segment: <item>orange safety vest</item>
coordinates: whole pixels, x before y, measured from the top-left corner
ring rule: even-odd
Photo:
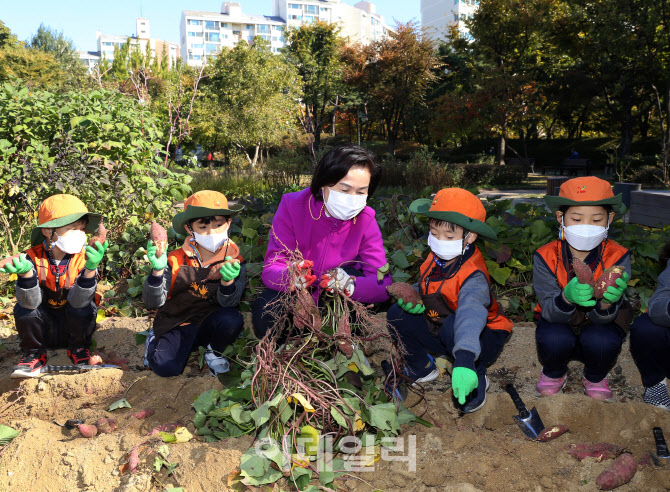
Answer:
[[[44,248],[43,244],[39,244],[26,251],[27,256],[32,260],[35,266],[40,287],[55,293],[60,290],[62,294],[57,298],[50,296],[46,296],[49,306],[56,309],[63,307],[67,302],[67,293],[83,269],[86,262],[86,256],[84,252],[73,254],[67,266],[67,270],[60,276],[57,287],[56,282],[56,276],[50,271],[50,264]]]
[[[484,273],[490,287],[490,278],[486,264],[483,256],[476,246],[473,254],[467,259],[454,276],[444,282],[438,281],[429,282],[427,289],[423,279],[427,277],[435,265],[433,253],[430,253],[427,259],[422,265],[420,269],[420,292],[422,296],[436,293],[439,289],[440,294],[444,297],[449,307],[452,311],[456,312],[458,305],[458,296],[462,285],[469,277],[478,271]],[[499,304],[490,291],[490,302],[488,306],[487,328],[494,330],[503,330],[511,333],[513,327],[513,323],[501,313]]]
[[[563,246],[562,241],[557,240],[549,243],[537,249],[537,253],[542,257],[551,271],[555,272],[560,289],[564,289],[572,277],[568,278],[568,271],[567,258],[563,258]],[[602,250],[601,259],[603,261],[598,261],[596,269],[594,273],[594,279],[599,278],[605,270],[617,264],[617,262],[627,254],[629,250],[611,239],[607,239],[600,244]],[[542,310],[539,301],[535,307],[534,312],[539,314]]]

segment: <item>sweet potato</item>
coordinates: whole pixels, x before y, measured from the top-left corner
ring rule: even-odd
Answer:
[[[596,479],[596,486],[602,490],[610,490],[630,482],[637,470],[637,464],[634,458],[631,454],[626,453],[615,459]]]
[[[11,257],[0,260],[0,268],[4,268],[6,264],[12,263],[14,259],[19,258],[19,254],[11,256]]]
[[[155,414],[155,410],[147,408],[147,409],[132,413],[130,416],[135,418],[139,420],[142,420],[154,414]]]
[[[180,424],[176,423],[169,423],[167,424],[162,424],[152,429],[147,435],[148,436],[152,436],[160,434],[160,432],[174,432],[177,428],[181,426]]]
[[[613,444],[602,442],[604,443],[574,443],[569,445],[566,449],[569,454],[580,461],[588,457],[596,458],[599,462],[605,459],[613,459],[620,455],[625,449],[621,447]]]
[[[652,458],[650,453],[649,452],[645,452],[643,456],[641,458],[638,463],[638,469],[646,467],[651,467],[653,463],[652,462]]]
[[[139,465],[139,446],[137,446],[133,448],[129,454],[128,459],[128,466],[131,473],[133,473],[138,470],[137,469]]]
[[[592,287],[595,285],[593,273],[591,269],[586,263],[581,260],[577,258],[573,258],[572,263],[573,268],[575,275],[578,279],[579,283],[588,285]]]
[[[167,233],[165,229],[161,225],[154,221],[151,225],[150,234],[150,238],[157,249],[156,253],[156,257],[160,258],[166,250],[167,246]]]
[[[92,438],[96,436],[98,431],[97,427],[94,425],[80,424],[77,426],[79,430],[81,435],[86,438]]]
[[[537,440],[543,442],[548,442],[555,439],[560,436],[569,431],[568,427],[564,425],[555,425],[557,426],[548,427],[543,430],[538,436]]]
[[[616,286],[616,280],[622,277],[622,276],[625,271],[625,267],[619,265],[615,265],[615,266],[608,268],[598,279],[595,283],[594,292],[594,297],[597,299],[602,299],[604,294],[609,286]]]
[[[402,282],[397,282],[387,287],[388,293],[396,299],[402,299],[404,303],[411,303],[414,307],[418,304],[424,304],[420,295],[410,284]]]
[[[239,263],[239,259],[231,259],[224,262],[220,262],[210,267],[208,275],[206,281],[216,280],[220,280],[222,277],[220,271],[221,267],[226,263],[236,262]]]
[[[89,242],[90,246],[95,248],[95,243],[98,242],[102,245],[106,240],[107,235],[107,231],[102,220],[101,219],[97,230],[97,234],[92,236]]]
[[[110,433],[116,430],[116,420],[111,418],[99,418],[96,422],[95,426],[96,426],[98,432],[102,434]]]

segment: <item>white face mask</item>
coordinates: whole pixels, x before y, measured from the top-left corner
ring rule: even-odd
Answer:
[[[607,236],[608,227],[599,226],[587,224],[580,224],[565,227],[567,226],[562,225],[564,236],[570,246],[579,251],[590,251],[597,247]]]
[[[457,240],[439,240],[429,232],[428,241],[428,245],[436,256],[443,260],[451,260],[463,254],[468,246],[463,244],[469,233],[463,239]]]
[[[86,242],[86,235],[84,231],[78,230],[71,230],[62,236],[58,236],[55,246],[59,248],[63,252],[67,254],[76,254],[81,252]]]
[[[353,195],[339,192],[329,188],[329,194],[327,202],[325,204],[328,213],[333,217],[340,220],[349,220],[355,217],[365,208],[368,195]]]
[[[204,248],[210,252],[215,253],[225,242],[228,238],[228,234],[227,230],[221,233],[215,233],[207,235],[203,235],[193,232],[194,237],[197,243]]]

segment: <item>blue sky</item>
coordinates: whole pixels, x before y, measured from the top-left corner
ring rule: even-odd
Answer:
[[[141,14],[151,22],[151,37],[179,43],[179,24],[182,10],[198,10],[220,12],[221,0],[21,0],[0,0],[4,4],[0,10],[0,18],[20,40],[27,40],[42,23],[64,32],[67,37],[71,38],[79,50],[96,50],[96,30],[100,29],[104,34],[123,35],[133,35],[135,31],[135,18]],[[412,20],[420,21],[420,0],[378,0],[371,2],[377,4],[377,12],[385,17],[387,23],[393,25],[395,20],[405,22]],[[273,0],[238,0],[244,13],[272,15]],[[359,0],[343,0],[346,3],[354,5]]]

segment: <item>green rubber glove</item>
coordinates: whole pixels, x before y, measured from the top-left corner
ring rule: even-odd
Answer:
[[[85,264],[85,268],[91,271],[96,270],[98,266],[104,257],[106,251],[109,246],[108,240],[103,244],[97,241],[95,243],[95,248],[88,246],[86,248],[86,256],[87,260]]]
[[[627,283],[629,279],[629,276],[627,272],[624,272],[621,278],[615,280],[616,286],[609,286],[603,294],[603,299],[610,304],[614,304],[618,302],[621,298],[625,292],[627,288]]]
[[[400,297],[398,300],[398,305],[406,312],[410,314],[422,314],[425,310],[425,305],[421,304],[417,304],[415,307],[412,303],[405,303]]]
[[[452,388],[455,399],[456,397],[460,405],[465,404],[466,397],[475,389],[478,387],[478,377],[475,371],[464,367],[454,367],[452,374]]]
[[[240,273],[241,265],[239,262],[228,262],[224,263],[220,270],[222,276],[221,280],[224,282],[230,281],[238,277]],[[224,260],[231,260],[234,258],[227,256]]]
[[[157,247],[154,245],[152,240],[149,240],[147,244],[147,256],[153,270],[159,271],[165,269],[167,266],[167,253],[163,252],[162,256],[158,259],[156,256]]]
[[[594,290],[590,285],[579,283],[577,277],[574,277],[566,286],[563,292],[565,299],[570,303],[585,307],[591,307],[595,306],[596,302],[593,298]]]
[[[0,268],[0,272],[12,274],[23,275],[30,272],[33,268],[33,264],[29,261],[24,253],[21,253],[18,258],[14,258],[12,262],[7,263],[3,268]]]

